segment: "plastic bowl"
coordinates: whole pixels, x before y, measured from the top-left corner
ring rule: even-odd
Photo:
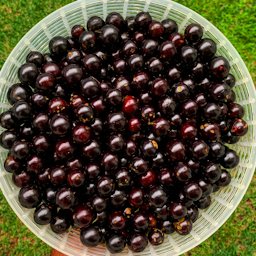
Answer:
[[[218,45],[218,54],[226,57],[230,62],[232,67],[231,72],[236,78],[237,82],[234,89],[239,103],[245,107],[245,118],[249,125],[249,131],[245,137],[238,143],[232,146],[239,154],[241,160],[239,166],[231,171],[232,177],[232,183],[227,187],[214,194],[211,206],[206,210],[200,211],[200,217],[195,223],[191,234],[186,236],[181,236],[177,234],[168,235],[162,245],[156,247],[149,245],[143,252],[135,254],[126,248],[120,255],[138,255],[142,256],[155,255],[179,255],[191,249],[201,243],[215,232],[229,217],[237,207],[248,187],[253,175],[255,167],[256,143],[256,106],[255,102],[256,96],[255,89],[252,80],[244,63],[238,53],[224,35],[209,22],[198,14],[191,10],[177,3],[167,0],[108,0],[91,0],[89,1],[77,1],[66,6],[58,10],[51,14],[36,25],[25,35],[12,52],[5,63],[0,74],[0,87],[1,91],[0,100],[0,111],[3,111],[9,107],[6,97],[7,90],[10,85],[18,81],[17,74],[18,67],[25,62],[26,55],[32,50],[36,50],[47,53],[49,40],[54,36],[59,35],[67,36],[72,26],[76,24],[86,24],[87,18],[93,15],[98,15],[105,18],[108,13],[114,11],[120,12],[123,16],[134,15],[140,11],[149,11],[154,19],[161,20],[168,17],[173,19],[179,24],[179,29],[183,32],[184,28],[188,23],[195,22],[200,24],[204,27],[205,35],[203,36],[213,39]],[[12,208],[17,215],[32,232],[50,246],[68,255],[81,256],[96,256],[111,255],[103,245],[96,248],[88,248],[83,246],[80,242],[78,230],[72,229],[70,232],[63,235],[58,235],[52,232],[49,227],[44,227],[36,225],[33,220],[33,210],[28,210],[20,206],[17,198],[18,190],[12,183],[11,176],[4,171],[0,171],[0,182],[3,193]],[[1,169],[3,169],[3,163],[6,155],[6,151],[2,150],[0,154]]]

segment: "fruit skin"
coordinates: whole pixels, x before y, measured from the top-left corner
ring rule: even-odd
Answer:
[[[32,186],[27,186],[29,187],[24,187],[20,189],[18,197],[18,199],[20,203],[23,207],[31,209],[32,208],[34,208],[39,205],[41,201],[41,197],[40,192],[36,187]]]
[[[164,36],[167,36],[173,33],[177,33],[178,29],[178,25],[177,24],[174,20],[168,18],[166,19],[161,22],[164,28]]]
[[[197,55],[197,50],[194,48],[190,46],[183,46],[181,49],[181,59],[185,65],[194,65],[192,64],[196,61]]]
[[[174,226],[177,233],[181,235],[185,235],[189,234],[192,229],[192,222],[190,220],[182,218],[182,219],[176,222],[174,222]]]
[[[134,158],[132,163],[130,167],[130,168],[135,174],[139,174],[140,175],[146,173],[146,172],[148,169],[148,165],[147,161],[144,160],[144,159],[136,157],[137,158]]]
[[[220,178],[221,174],[221,169],[219,164],[211,163],[209,163],[205,168],[204,173],[205,177],[209,182],[213,184],[214,183]]]
[[[174,140],[173,141],[168,143],[166,149],[169,156],[172,161],[182,161],[185,157],[185,148],[181,141]]]
[[[90,140],[91,136],[91,130],[88,126],[82,125],[78,125],[74,127],[73,128],[72,130],[73,140],[78,143],[83,143],[85,144]]]
[[[203,28],[198,24],[192,24],[194,23],[191,24],[186,27],[184,35],[187,40],[191,43],[193,43],[197,42],[202,38],[203,34]]]
[[[0,144],[3,148],[8,149],[10,149],[13,145],[15,142],[17,138],[16,133],[15,133],[11,131],[5,130],[5,131],[1,133],[0,138]]]
[[[14,84],[11,86],[9,88],[7,92],[7,98],[9,103],[12,104],[13,104],[18,101],[22,100],[27,101],[32,93],[32,91],[30,88],[30,87],[17,83],[19,84]]]
[[[80,35],[79,40],[79,42],[81,46],[82,49],[86,52],[90,50],[93,50],[95,48],[96,40],[96,36],[94,32],[92,31],[85,31]]]
[[[185,190],[185,193],[187,197],[188,198],[194,201],[195,201],[199,200],[202,196],[202,192],[203,194],[201,187],[196,183],[191,183],[187,185],[184,190]]]
[[[211,203],[211,197],[209,196],[205,197],[203,197],[196,202],[197,207],[200,209],[205,209],[209,207]]]
[[[71,35],[74,39],[78,39],[80,36],[85,30],[85,28],[81,25],[76,25],[72,27],[71,30]]]
[[[109,129],[113,131],[123,131],[125,129],[126,123],[126,119],[123,114],[124,113],[118,112],[120,113],[114,113],[109,115],[108,118]]]
[[[119,170],[116,174],[116,183],[118,187],[122,189],[123,188],[129,187],[131,184],[131,176],[127,169],[123,168]]]
[[[84,172],[83,172],[79,170],[73,170],[69,171],[67,178],[68,184],[72,187],[80,187],[84,184],[85,180],[85,176]]]
[[[109,104],[113,106],[117,106],[121,104],[122,102],[122,94],[120,90],[116,89],[111,89],[113,90],[109,90],[106,95],[106,99]]]
[[[74,112],[78,120],[83,123],[86,124],[92,123],[94,120],[94,113],[92,107],[88,104],[80,104],[75,110]]]
[[[100,39],[103,44],[108,50],[113,51],[119,43],[120,39],[119,29],[112,25],[105,25],[101,28],[100,33]]]
[[[13,156],[19,160],[25,159],[29,157],[30,153],[31,150],[30,145],[27,141],[16,141],[13,145],[11,149],[11,153]]]
[[[29,53],[26,58],[26,62],[30,63],[34,63],[36,66],[41,67],[43,64],[45,60],[43,54],[40,54],[42,53],[35,51],[33,51]]]
[[[129,196],[129,202],[132,206],[137,207],[141,206],[143,204],[144,198],[144,194],[142,190],[138,188],[133,188],[130,193]]]
[[[158,137],[167,135],[170,129],[170,125],[169,121],[163,118],[159,118],[155,120],[154,119],[153,126],[153,130],[154,132]]]
[[[70,86],[75,86],[73,85],[79,83],[83,76],[83,72],[80,66],[79,66],[75,64],[71,64],[67,66],[62,70],[62,74],[65,80]]]
[[[110,226],[112,230],[116,230],[116,231],[124,229],[126,224],[126,220],[122,213],[123,212],[116,212],[112,213],[109,217],[109,226]]]
[[[188,208],[188,210],[187,214],[191,221],[194,222],[198,219],[199,213],[199,211],[197,207],[195,206],[190,206],[192,207]]]
[[[177,49],[179,49],[185,44],[185,40],[184,36],[179,33],[175,32],[176,33],[172,33],[169,37],[168,39],[174,44]]]
[[[69,228],[70,227],[70,223],[67,216],[59,211],[57,215],[52,220],[50,224],[50,226],[53,232],[57,234],[62,234],[66,232]]]
[[[12,180],[13,182],[16,186],[21,188],[29,185],[32,183],[32,178],[31,174],[28,173],[24,171],[20,171],[22,172],[14,172],[12,176]]]
[[[92,164],[88,164],[85,168],[87,176],[89,179],[93,180],[97,178],[101,171],[100,167],[98,165],[91,163]]]
[[[96,158],[101,154],[101,150],[100,145],[96,142],[98,141],[93,140],[92,141],[82,148],[83,154],[85,157],[91,160],[95,159]]]
[[[7,111],[1,113],[0,116],[0,124],[3,128],[7,129],[11,129],[15,128],[16,124],[15,122],[16,120],[13,116],[12,112],[11,110],[7,110]]]
[[[149,25],[152,21],[152,19],[151,15],[147,12],[142,12],[138,13],[135,17],[135,21],[136,27],[140,30],[145,30],[143,29],[147,30]]]
[[[218,159],[224,156],[225,152],[225,147],[222,143],[218,142],[214,142],[210,144],[210,156],[214,158]]]
[[[158,78],[154,80],[152,84],[151,90],[154,95],[159,97],[165,95],[167,91],[169,88],[169,86],[166,80],[164,79]]]
[[[55,186],[63,185],[66,180],[66,173],[64,168],[61,167],[57,167],[53,169],[50,172],[50,179],[51,183]]]
[[[122,15],[116,12],[112,12],[108,14],[106,18],[106,24],[110,24],[114,26],[120,30],[121,32],[124,28],[125,24],[124,18],[121,16]]]
[[[93,16],[89,18],[87,22],[87,29],[90,31],[96,31],[100,29],[104,26],[105,22],[100,17],[96,16]]]
[[[221,160],[221,162],[220,162],[223,167],[229,169],[236,167],[239,163],[239,157],[236,152],[230,149],[228,149],[225,154]]]
[[[192,177],[192,173],[190,168],[185,164],[181,162],[180,162],[175,166],[174,171],[175,178],[181,182],[186,182]]]
[[[225,186],[229,185],[231,181],[232,177],[231,177],[230,173],[225,170],[222,170],[221,175],[218,181],[217,180],[217,185],[220,186],[224,187]]]
[[[158,38],[162,36],[164,32],[164,27],[160,22],[154,21],[150,23],[149,28],[149,35],[153,38]]]
[[[65,209],[70,209],[74,204],[75,200],[75,196],[72,190],[64,187],[57,192],[56,197],[56,203],[60,208]]]
[[[34,220],[37,224],[42,225],[46,225],[50,223],[52,219],[53,215],[53,209],[44,204],[41,205],[35,209],[34,214]]]
[[[210,70],[213,77],[217,79],[222,79],[227,77],[229,73],[230,69],[230,66],[227,60],[223,57],[217,57],[213,59],[210,64]]]
[[[103,167],[107,172],[109,171],[113,171],[117,169],[119,164],[119,160],[117,156],[110,153],[106,153],[103,157],[102,162],[103,160]]]
[[[7,172],[12,173],[16,171],[19,171],[21,167],[21,164],[19,160],[17,160],[17,158],[10,154],[6,157],[6,158],[4,162],[4,168]]]
[[[195,138],[197,134],[197,128],[193,122],[192,122],[186,121],[188,122],[183,123],[181,127],[181,135],[183,139],[185,139],[190,140]]]
[[[43,167],[43,160],[37,156],[34,156],[30,157],[27,161],[27,172],[36,173],[42,172],[41,171]]]
[[[230,131],[232,135],[239,136],[244,136],[248,131],[248,124],[242,119],[236,119],[233,124],[232,123],[231,129]]]
[[[28,103],[24,101],[19,101],[15,103],[14,104],[11,109],[12,113],[12,114],[17,120],[22,121],[30,119],[32,116],[32,109]],[[5,116],[5,120],[6,124],[8,122],[10,123],[7,118],[9,116]]]
[[[207,38],[202,40],[201,41],[197,47],[198,51],[200,57],[204,62],[209,60],[213,57],[216,52],[217,48],[215,42],[210,39]]]
[[[18,77],[21,82],[21,83],[33,85],[33,84],[36,80],[37,76],[38,76],[39,72],[36,65],[33,63],[26,63],[21,66],[18,71]]]
[[[136,98],[132,96],[126,96],[123,101],[123,104],[122,109],[124,113],[131,115],[135,113],[138,109],[138,103]]]
[[[88,247],[94,247],[98,245],[102,240],[102,235],[99,229],[95,227],[92,226],[85,229],[81,229],[80,234],[80,239],[83,244]]]
[[[61,136],[67,134],[70,129],[71,125],[69,120],[67,116],[65,115],[59,114],[55,114],[50,120],[49,125],[51,130],[53,134]]]
[[[66,38],[59,36],[55,36],[57,37],[52,38],[49,43],[49,47],[51,54],[57,57],[58,58],[65,55],[68,49],[68,42]]]
[[[146,231],[148,229],[149,223],[148,217],[147,214],[141,213],[143,212],[139,212],[135,214],[132,221],[133,221],[133,225],[136,230],[141,231]]]
[[[198,184],[202,191],[202,197],[205,197],[209,195],[213,192],[213,188],[211,184],[207,182],[203,179],[202,179],[198,181]]]
[[[232,89],[234,87],[236,82],[236,77],[235,79],[234,75],[230,74],[224,79],[226,80],[224,80],[226,84],[230,86]]]
[[[202,140],[197,140],[199,141],[195,141],[192,145],[192,154],[194,158],[200,160],[204,159],[208,156],[209,152],[209,146]]]
[[[80,228],[87,228],[92,222],[94,218],[94,216],[93,212],[89,207],[85,205],[82,205],[75,208],[73,214],[73,218],[75,226],[79,227]]]
[[[148,233],[148,237],[149,241],[152,245],[159,245],[163,243],[164,241],[164,235],[162,231],[158,229],[153,229]]]
[[[140,182],[143,187],[148,187],[154,185],[157,179],[157,176],[155,172],[151,170],[148,170],[146,174],[141,176],[140,178]]]
[[[97,188],[98,192],[102,197],[107,196],[111,194],[114,188],[114,185],[112,180],[108,177],[103,177],[98,181]]]
[[[244,114],[244,109],[240,104],[236,103],[229,103],[228,108],[229,106],[229,111],[228,115],[232,118],[243,118]]]
[[[167,201],[167,196],[165,192],[160,188],[156,188],[152,190],[151,191],[149,195],[149,201],[152,206],[157,208],[158,207],[162,207]]]
[[[36,80],[36,88],[40,90],[45,91],[46,93],[52,90],[53,90],[54,87],[56,82],[55,78],[52,74],[48,73],[43,73],[39,75],[38,76]]]
[[[174,220],[180,219],[186,216],[187,212],[187,208],[180,203],[176,203],[174,202],[169,205],[170,216],[174,219],[176,219]]]
[[[213,103],[209,103],[205,106],[204,110],[204,114],[205,118],[209,120],[210,121],[214,121],[218,120],[221,114],[221,110],[219,106],[217,104]]]
[[[127,243],[129,248],[130,249],[134,252],[142,252],[146,247],[148,243],[148,241],[147,237],[143,234],[137,233],[133,233],[135,234],[132,234]]]
[[[113,235],[106,241],[106,245],[108,249],[111,253],[118,253],[122,251],[125,247],[126,243],[124,238],[122,236],[115,234],[117,235]]]

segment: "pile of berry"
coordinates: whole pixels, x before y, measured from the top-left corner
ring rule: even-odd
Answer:
[[[95,16],[88,19],[87,30],[78,24],[71,29],[71,37],[56,36],[49,43],[50,54],[29,53],[25,64],[17,71],[21,83],[10,86],[7,97],[12,107],[0,116],[0,125],[6,129],[0,136],[0,145],[10,151],[4,164],[6,171],[11,173],[15,185],[21,188],[18,196],[20,204],[27,208],[35,208],[34,221],[42,226],[48,224],[55,233],[64,233],[72,226],[79,228],[81,241],[85,246],[95,246],[105,242],[108,249],[114,253],[122,251],[127,244],[132,251],[137,252],[144,250],[148,243],[159,246],[164,240],[164,235],[175,231],[182,235],[188,234],[192,228],[192,224],[198,217],[198,209],[207,208],[211,202],[210,194],[231,182],[231,176],[226,169],[234,168],[239,162],[239,156],[224,143],[236,143],[249,129],[243,118],[244,108],[235,102],[236,97],[232,88],[235,84],[235,77],[229,73],[230,65],[224,57],[216,56],[216,45],[211,39],[203,38],[203,28],[197,24],[191,24],[186,27],[184,35],[178,33],[178,27],[175,21],[168,19],[161,22],[153,21],[149,13],[142,12],[125,19],[118,13],[110,13],[105,20]]]

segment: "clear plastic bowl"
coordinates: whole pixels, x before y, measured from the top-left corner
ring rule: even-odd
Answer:
[[[205,36],[213,39],[218,45],[218,54],[226,57],[231,63],[231,72],[236,78],[237,82],[234,89],[239,103],[245,107],[245,118],[249,125],[249,131],[245,137],[238,143],[232,146],[239,154],[241,160],[239,166],[231,171],[232,176],[232,180],[231,184],[213,195],[213,202],[209,208],[200,212],[200,217],[195,223],[191,234],[186,236],[181,236],[177,234],[168,235],[162,245],[156,247],[149,245],[143,252],[135,254],[126,248],[120,255],[137,255],[141,256],[156,255],[179,255],[193,248],[201,243],[215,232],[226,221],[236,208],[244,195],[249,185],[253,175],[256,163],[255,159],[256,153],[256,119],[256,107],[255,103],[256,95],[254,86],[252,80],[244,63],[239,55],[232,45],[222,33],[209,22],[198,14],[191,10],[177,3],[167,0],[92,0],[88,1],[76,1],[56,11],[48,16],[36,25],[25,35],[12,52],[5,63],[0,74],[0,87],[1,91],[0,100],[0,113],[10,107],[6,98],[7,89],[10,85],[18,81],[17,74],[18,67],[25,62],[25,58],[29,51],[36,50],[47,53],[49,40],[54,36],[59,35],[67,36],[70,32],[71,27],[76,24],[85,24],[89,16],[98,15],[105,18],[108,13],[114,11],[120,12],[124,16],[134,15],[140,11],[149,11],[155,20],[161,20],[168,17],[173,19],[178,23],[181,33],[187,24],[192,22],[196,22],[204,26]],[[111,255],[103,245],[96,248],[89,248],[85,247],[80,243],[78,230],[74,229],[63,235],[58,235],[52,232],[49,227],[45,227],[36,225],[33,220],[33,210],[28,210],[20,206],[17,198],[18,190],[13,184],[11,180],[11,175],[3,171],[3,163],[7,152],[2,149],[0,153],[1,161],[0,184],[4,195],[12,208],[17,215],[32,232],[50,246],[68,255],[78,256],[96,256]]]

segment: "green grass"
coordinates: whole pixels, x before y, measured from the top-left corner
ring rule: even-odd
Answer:
[[[180,0],[179,2],[201,14],[219,28],[233,44],[241,55],[245,62],[252,76],[254,81],[256,81],[256,56],[255,52],[256,42],[256,4],[255,0],[224,0],[220,1],[216,0],[202,0],[198,1],[190,0]],[[198,256],[214,255],[217,256],[247,256],[256,255],[256,224],[254,219],[256,207],[256,180],[255,177],[243,200],[236,211],[226,223],[211,237],[201,245],[187,253],[185,255]],[[60,7],[70,2],[69,0],[26,0],[13,1],[7,0],[0,0],[0,68],[13,48],[25,33],[45,16]],[[50,251],[49,247],[37,238],[22,224],[11,210],[2,194],[0,192],[0,255],[7,256],[22,255],[34,255],[38,256],[49,255]]]

